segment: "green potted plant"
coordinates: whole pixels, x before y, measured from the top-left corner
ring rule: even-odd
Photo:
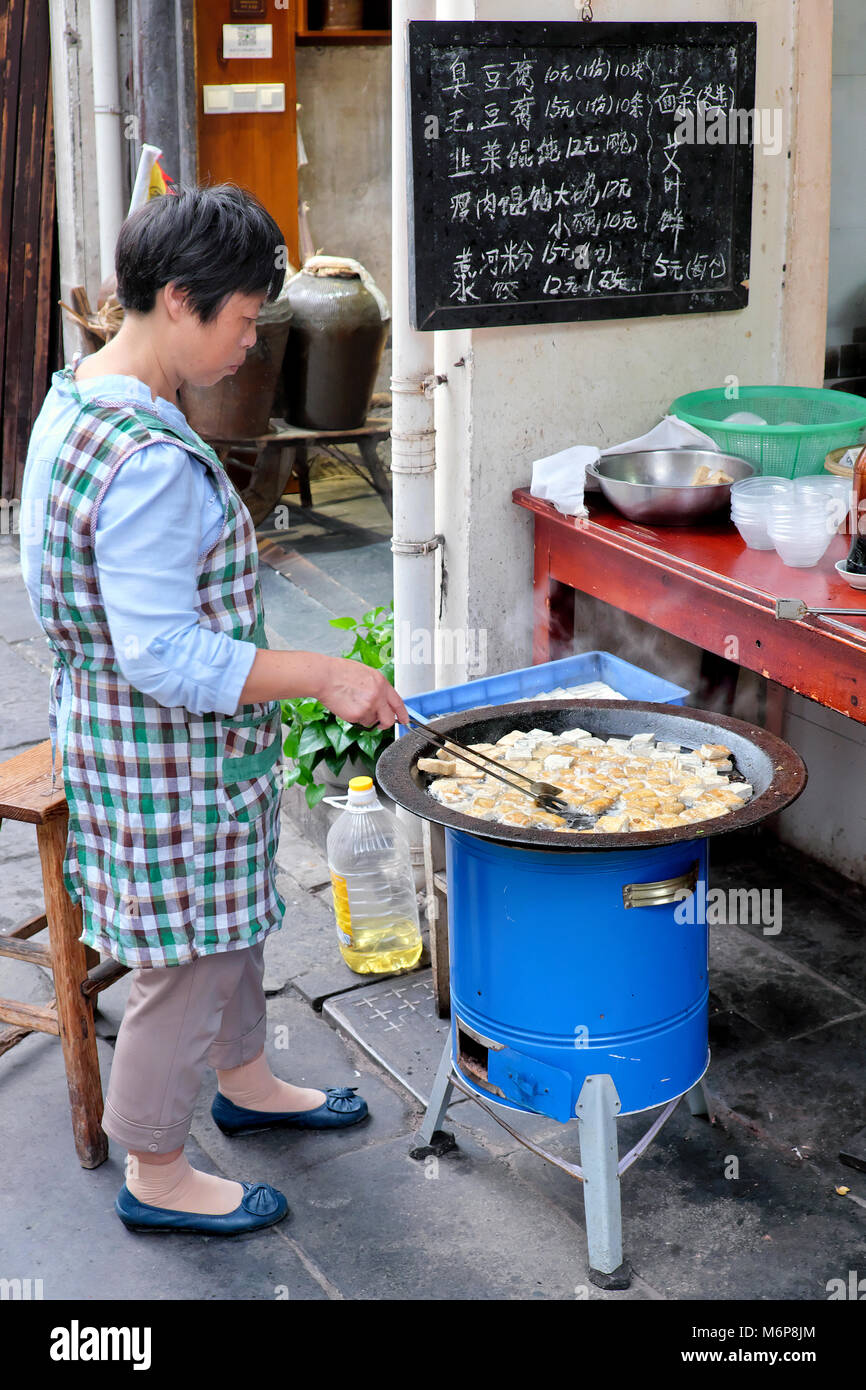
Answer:
[[[282,750],[294,765],[286,776],[285,786],[304,786],[307,804],[312,808],[335,788],[317,777],[326,769],[334,779],[339,778],[348,762],[372,776],[379,753],[394,739],[394,729],[382,730],[348,722],[340,718],[315,698],[295,698],[281,702],[283,722],[288,727]],[[386,678],[393,683],[394,673],[393,650],[393,602],[387,608],[380,606],[365,613],[360,620],[345,616],[331,620],[331,625],[354,633],[353,645],[341,655],[383,671]]]

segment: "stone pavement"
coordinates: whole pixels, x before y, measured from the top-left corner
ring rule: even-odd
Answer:
[[[176,1234],[153,1240],[124,1230],[111,1208],[122,1179],[123,1153],[112,1143],[109,1161],[94,1171],[80,1169],[73,1148],[61,1051],[56,1039],[35,1033],[0,1058],[0,1141],[5,1151],[0,1197],[0,1278],[42,1278],[45,1299],[541,1300],[546,1301],[827,1300],[829,1280],[866,1275],[866,1175],[838,1163],[839,1143],[866,1122],[866,960],[862,947],[863,897],[838,878],[778,849],[767,836],[727,837],[714,853],[714,884],[785,890],[782,932],[767,936],[759,924],[712,928],[712,1061],[708,1077],[715,1122],[692,1118],[683,1104],[622,1182],[625,1251],[636,1272],[628,1292],[604,1292],[588,1282],[581,1184],[525,1149],[468,1098],[452,1103],[446,1122],[459,1147],[441,1158],[414,1162],[409,1156],[446,1027],[434,1014],[427,970],[375,982],[352,974],[338,956],[324,861],[285,815],[278,863],[287,919],[267,942],[268,1054],[275,1072],[303,1085],[357,1085],[370,1103],[370,1121],[342,1133],[270,1133],[229,1140],[211,1122],[212,1072],[202,1087],[188,1151],[192,1162],[228,1177],[270,1181],[287,1193],[292,1216],[259,1235],[229,1241]],[[27,606],[13,542],[0,540],[0,740],[4,757],[45,737],[46,650]],[[39,877],[33,830],[7,821],[0,829],[1,931],[30,914],[38,903]],[[103,1080],[107,1077],[129,983],[128,976],[99,997],[98,1031]],[[50,978],[38,968],[0,958],[0,994],[43,1002],[50,994]],[[578,1159],[576,1127],[526,1115],[516,1126],[556,1154]],[[271,585],[268,623],[279,632],[296,597],[288,580],[283,591]],[[629,1149],[653,1118],[645,1114],[620,1119],[620,1150]]]

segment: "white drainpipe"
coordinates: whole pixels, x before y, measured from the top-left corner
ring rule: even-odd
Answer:
[[[100,272],[103,280],[114,271],[114,256],[116,241],[125,213],[121,119],[122,115],[119,92],[118,55],[115,0],[90,0],[91,33],[92,37],[96,164],[98,175],[97,193],[100,251]],[[92,303],[95,309],[95,290]]]
[[[406,106],[407,98],[407,19],[433,19],[435,0],[394,0],[392,34],[392,188],[393,210],[392,275],[392,369],[393,419],[392,434],[394,597],[395,621],[395,685],[404,698],[435,686],[435,659],[432,640],[436,606],[435,581],[436,551],[434,474],[435,464],[432,389],[434,345],[433,334],[413,331],[409,322]],[[412,643],[406,636],[429,633],[430,662],[412,660]]]
[[[395,686],[404,699],[435,687],[436,555],[433,400],[433,334],[413,331],[409,322],[406,106],[407,19],[429,20],[435,16],[435,0],[394,0],[392,19],[392,387],[393,407],[392,441],[394,617],[395,623]],[[424,881],[422,822],[402,809],[398,814],[409,835],[418,886]]]

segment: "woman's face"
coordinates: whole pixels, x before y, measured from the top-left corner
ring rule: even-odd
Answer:
[[[256,320],[267,294],[250,294],[233,293],[213,319],[204,325],[191,310],[184,309],[184,331],[182,374],[191,385],[205,387],[213,385],[227,375],[233,375],[243,363],[247,352],[256,343]]]

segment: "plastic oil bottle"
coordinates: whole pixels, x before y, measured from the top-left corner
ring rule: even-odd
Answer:
[[[394,814],[380,804],[371,777],[356,777],[350,780],[347,805],[327,834],[327,855],[331,878],[339,945],[345,963],[356,973],[387,973],[410,968],[418,962],[422,951],[417,902],[408,837]]]

